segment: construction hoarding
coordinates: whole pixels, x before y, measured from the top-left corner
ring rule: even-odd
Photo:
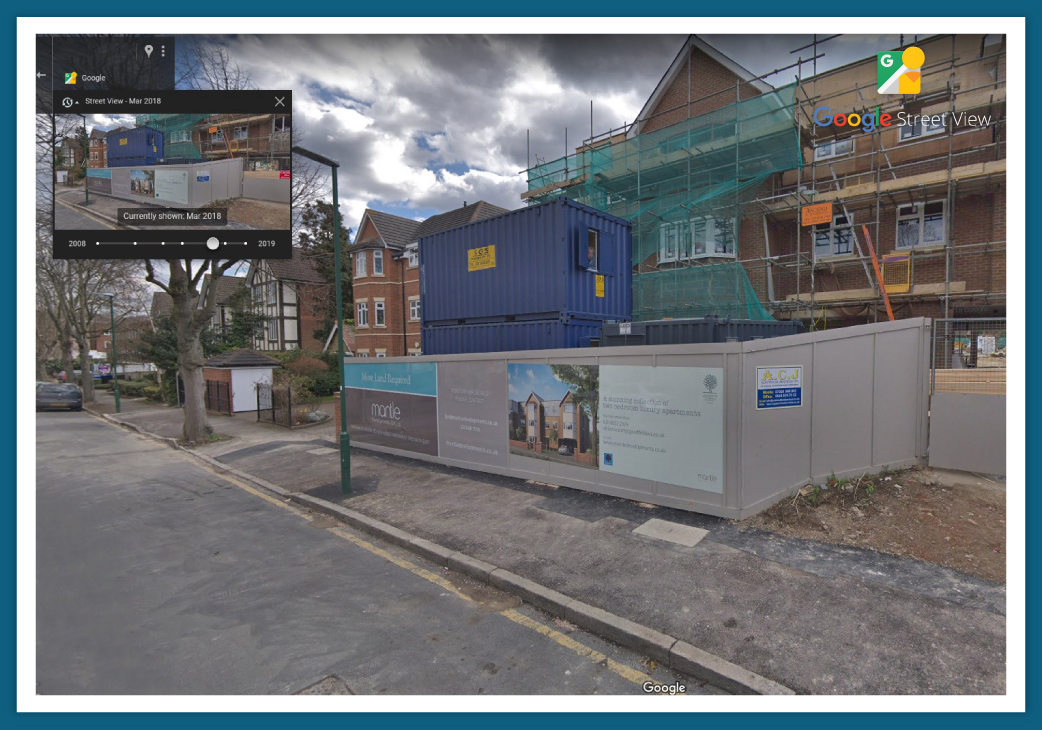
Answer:
[[[357,446],[451,465],[727,517],[743,518],[767,507],[811,481],[921,464],[926,452],[930,323],[922,318],[746,342],[495,353],[345,361],[349,428]],[[764,390],[779,391],[770,397],[790,407],[762,407]]]

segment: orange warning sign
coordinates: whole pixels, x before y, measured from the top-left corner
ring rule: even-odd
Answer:
[[[802,217],[801,222],[802,226],[808,226],[831,222],[833,217],[833,204],[830,202],[807,206],[802,208]]]

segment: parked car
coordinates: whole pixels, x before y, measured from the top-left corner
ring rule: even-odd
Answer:
[[[36,410],[66,409],[74,411],[81,411],[83,407],[83,399],[81,390],[76,385],[57,383],[45,383],[38,385],[36,392]]]
[[[561,444],[558,449],[559,455],[566,456],[572,456],[574,452],[573,446],[569,444]]]

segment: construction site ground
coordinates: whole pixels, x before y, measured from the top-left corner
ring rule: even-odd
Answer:
[[[290,204],[244,198],[238,198],[230,200],[220,201],[213,207],[226,207],[228,211],[228,218],[230,223],[261,230],[286,230],[290,228],[291,215]]]
[[[911,469],[893,473],[806,487],[796,495],[742,523],[788,537],[808,539],[875,550],[899,556],[906,556],[946,566],[995,583],[1006,583],[1006,519],[1004,483],[962,472]]]

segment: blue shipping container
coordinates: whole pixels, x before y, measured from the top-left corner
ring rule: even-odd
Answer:
[[[419,239],[422,323],[425,327],[521,319],[630,320],[632,311],[631,223],[562,197],[555,200],[480,221]]]
[[[426,327],[422,329],[422,353],[426,355],[577,348],[590,346],[590,342],[600,337],[602,323],[598,321],[578,320],[558,320],[519,321],[490,324],[470,324],[450,326]]]
[[[142,166],[159,164],[164,157],[164,138],[163,133],[149,127],[139,127],[118,131],[112,131],[106,135],[106,145],[107,167],[117,167]]]

